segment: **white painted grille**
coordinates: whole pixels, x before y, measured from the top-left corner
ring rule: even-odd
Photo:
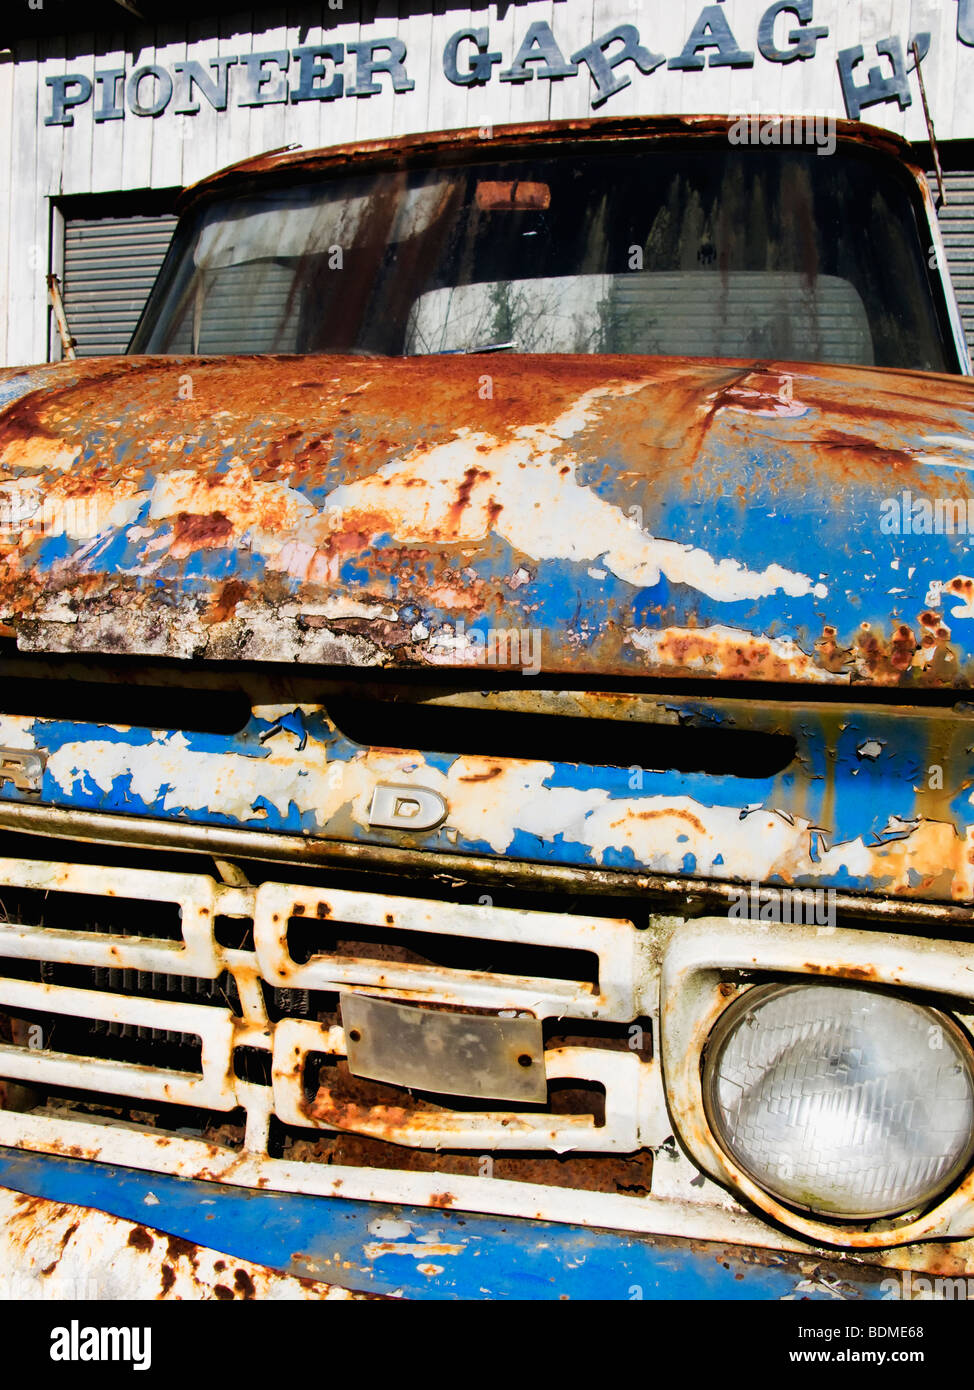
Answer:
[[[0,923],[0,1012],[27,1025],[26,1040],[0,1043],[0,1075],[27,1085],[185,1107],[246,1114],[246,1149],[266,1156],[270,1119],[298,1128],[334,1130],[308,1114],[306,1084],[308,1058],[345,1056],[342,1026],[286,1015],[288,1006],[307,1014],[309,997],[351,990],[446,1007],[524,1011],[542,1019],[629,1022],[640,1013],[639,986],[647,975],[634,925],[623,919],[525,911],[271,882],[254,887],[229,887],[202,875],[0,858],[0,900],[20,889],[60,895],[55,926],[10,920]],[[408,1147],[490,1150],[632,1152],[648,1141],[641,1131],[654,1078],[653,1061],[625,1048],[624,1034],[619,1047],[552,1047],[544,1053],[548,1080],[580,1080],[605,1089],[605,1118],[534,1110],[481,1113],[445,1107],[409,1113],[398,1122],[363,1109],[343,1128]],[[289,949],[288,926],[296,921],[351,932],[377,928],[392,943],[415,934],[537,948],[557,952],[561,974],[572,957],[597,960],[597,981],[460,969],[323,953],[299,963]],[[139,935],[140,904],[170,904],[180,915],[176,940]],[[66,928],[64,909],[76,898],[90,916],[93,900],[124,906],[120,933],[117,910],[112,931],[92,929],[82,913]],[[270,1055],[271,1087],[237,1077],[233,1052],[242,1047]],[[145,1041],[137,1060],[119,1060],[105,1041],[105,1032]],[[75,1018],[91,1022],[84,1044],[62,1052],[57,1038]],[[228,918],[238,923],[247,946],[237,949],[219,944],[215,923]],[[113,982],[110,989],[58,983],[61,966],[84,967],[92,984]],[[165,1061],[174,1041],[195,1049],[196,1068]],[[42,962],[41,979],[11,978],[12,962]],[[170,995],[190,985],[191,1000],[157,996],[168,982]],[[268,998],[284,1003],[285,1017],[268,1010]],[[41,1018],[39,1044],[28,1025]]]

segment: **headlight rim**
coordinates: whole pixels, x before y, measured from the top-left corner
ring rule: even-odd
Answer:
[[[974,1035],[974,940],[934,940],[887,931],[840,927],[813,936],[782,924],[710,916],[684,921],[668,940],[660,964],[660,1059],[668,1112],[680,1145],[699,1169],[750,1210],[784,1231],[822,1247],[864,1251],[897,1248],[922,1240],[974,1238],[974,1165],[932,1209],[919,1216],[908,1214],[898,1221],[877,1221],[864,1225],[814,1219],[776,1200],[756,1184],[719,1145],[704,1115],[699,1058],[713,1026],[729,1004],[727,981],[740,978],[739,994],[746,988],[742,976],[769,981],[786,978],[892,989],[901,995],[963,1002],[951,1006]]]

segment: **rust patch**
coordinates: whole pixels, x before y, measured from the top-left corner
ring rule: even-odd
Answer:
[[[409,1095],[409,1109],[392,1103],[403,1096],[401,1088],[353,1076],[343,1061],[322,1068],[328,1078],[305,1111],[310,1117],[335,1126],[335,1132],[310,1138],[288,1137],[284,1157],[299,1161],[454,1175],[482,1176],[480,1154],[406,1147],[389,1138],[418,1115],[442,1110],[437,1104],[418,1096]],[[653,1154],[647,1149],[628,1155],[572,1153],[561,1156],[504,1150],[492,1154],[494,1177],[580,1190],[650,1195]],[[590,1092],[555,1091],[551,1103],[552,1114],[589,1113]],[[444,1208],[454,1205],[455,1197],[445,1186],[434,1195],[430,1205]],[[383,1133],[376,1137],[353,1133],[353,1126],[364,1121],[379,1125]],[[552,1039],[552,1045],[571,1045],[573,1038]]]
[[[80,1223],[76,1221],[69,1226],[62,1235],[60,1244],[63,1250],[73,1235],[78,1229]]]
[[[399,1131],[408,1121],[409,1113],[405,1108],[385,1106],[366,1107],[350,1101],[343,1101],[334,1096],[326,1087],[320,1087],[316,1096],[308,1106],[308,1113],[314,1120],[341,1128],[353,1129],[363,1124],[377,1125],[389,1131]]]
[[[585,1191],[650,1196],[653,1153],[643,1150],[631,1155],[572,1153],[561,1156],[513,1151],[496,1152],[492,1157],[494,1178]],[[480,1156],[471,1152],[426,1150],[398,1145],[379,1139],[339,1131],[313,1139],[287,1139],[284,1156],[294,1160],[366,1168],[386,1168],[405,1172],[434,1173],[443,1176],[482,1176]]]
[[[237,605],[248,597],[248,585],[239,580],[229,580],[223,585],[211,606],[208,617],[209,621],[214,624],[225,622],[233,617]]]
[[[166,1235],[167,1247],[170,1258],[176,1261],[184,1257],[195,1267],[197,1262],[198,1248],[196,1244],[176,1235]]]
[[[480,469],[475,466],[471,466],[465,470],[462,482],[458,488],[455,502],[450,506],[448,515],[454,526],[459,522],[463,512],[470,504],[472,490],[477,480],[488,481],[491,475],[488,470]]]
[[[154,1245],[154,1239],[147,1229],[141,1226],[135,1226],[130,1233],[126,1244],[144,1253],[152,1249]]]
[[[838,964],[824,964],[820,962],[804,962],[802,969],[814,974],[827,975],[870,982],[875,982],[878,978],[875,967]]]
[[[217,511],[206,514],[179,512],[173,519],[173,536],[170,553],[174,559],[185,559],[200,548],[224,548],[229,544],[234,531],[233,522],[222,512]]]
[[[667,808],[663,809],[650,809],[631,813],[630,819],[649,821],[662,818],[684,820],[702,835],[706,835],[707,831],[702,822],[693,813],[681,808]],[[612,822],[613,828],[625,824],[624,820]]]
[[[271,173],[324,173],[353,167],[357,170],[375,165],[397,167],[411,156],[431,155],[446,151],[472,151],[483,148],[482,129],[475,128],[396,136],[341,144],[318,150],[278,151],[254,156],[216,172],[182,194],[179,207],[185,207],[217,190],[247,188],[255,177]],[[655,115],[650,117],[616,116],[499,125],[493,128],[492,149],[512,148],[519,154],[535,145],[545,146],[555,137],[567,138],[595,134],[601,139],[624,138],[655,141],[706,139],[716,135],[726,137],[734,117],[687,115]],[[894,154],[899,160],[910,162],[911,148],[899,135],[840,118],[836,124],[839,137],[862,148],[872,148]],[[323,382],[301,380],[298,385],[321,389]]]
[[[797,649],[784,654],[771,640],[756,636],[726,636],[723,632],[689,629],[665,629],[655,635],[653,654],[660,671],[671,673],[716,676],[729,680],[788,681],[814,680],[820,668],[815,658]]]

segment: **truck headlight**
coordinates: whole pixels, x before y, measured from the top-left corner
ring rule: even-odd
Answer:
[[[762,1188],[783,1202],[820,1214],[863,1221],[908,1211],[931,1202],[962,1172],[974,1153],[974,1059],[965,1035],[944,1012],[886,994],[841,986],[797,984],[760,986],[749,991],[722,1014],[708,1040],[703,1063],[703,1096],[710,1128],[730,1157]]]

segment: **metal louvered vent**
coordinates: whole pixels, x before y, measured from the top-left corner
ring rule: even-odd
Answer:
[[[246,339],[246,351],[253,353],[293,352],[297,350],[298,314],[294,306],[295,269],[293,262],[260,260],[222,268],[212,273],[202,285],[195,316],[187,316],[182,322],[179,333],[168,342],[166,350],[171,353],[204,354],[222,354],[240,351],[242,339]]]
[[[164,257],[177,221],[172,215],[67,219],[65,225],[63,292],[66,317],[80,357],[123,354]]]
[[[948,268],[958,299],[968,346],[974,355],[974,170],[944,170],[944,180],[947,203],[938,213],[948,261]],[[932,172],[928,177],[935,192],[937,186]]]

